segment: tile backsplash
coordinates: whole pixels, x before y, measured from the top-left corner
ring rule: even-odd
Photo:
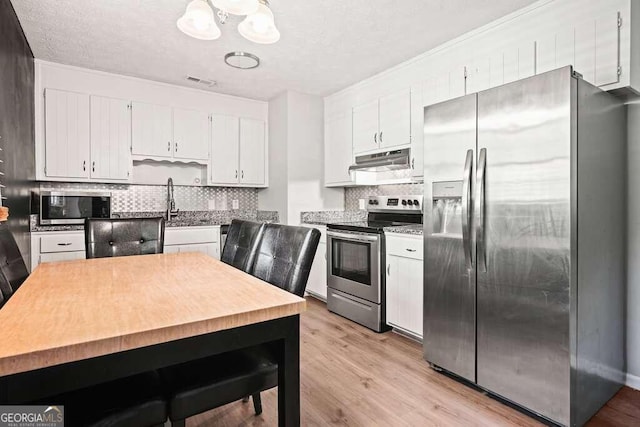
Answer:
[[[112,193],[112,212],[133,212],[162,211],[166,209],[167,187],[158,185],[132,185],[116,184],[43,182],[39,184],[41,190],[92,191],[108,191]],[[174,195],[177,208],[183,211],[203,211],[210,210],[210,201],[214,201],[214,210],[232,210],[232,200],[238,200],[240,210],[258,210],[258,190],[253,188],[175,186]]]
[[[365,199],[369,196],[374,195],[423,195],[423,183],[412,183],[410,184],[396,184],[372,186],[362,186],[345,188],[345,210],[359,210],[359,199]]]

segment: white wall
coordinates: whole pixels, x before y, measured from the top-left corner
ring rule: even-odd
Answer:
[[[323,183],[324,165],[324,103],[321,97],[288,91],[269,101],[269,158],[270,162],[269,188],[260,191],[258,198],[259,209],[268,210],[278,210],[280,217],[280,222],[292,225],[299,225],[301,211],[344,209],[344,192],[342,188],[325,188]]]
[[[340,188],[324,188],[324,103],[321,97],[294,92],[287,92],[288,104],[288,187],[289,191],[288,212],[289,224],[296,225],[300,223],[300,212],[305,211],[344,208],[344,191]]]
[[[627,192],[628,216],[627,223],[628,227],[627,280],[627,341],[628,385],[640,389],[640,99],[628,105],[628,154],[627,158],[628,164],[628,179]]]
[[[269,150],[268,154],[269,162],[269,187],[259,192],[259,209],[266,210],[278,211],[279,215],[279,219],[281,223],[287,223],[288,219],[287,213],[288,193],[288,170],[287,166],[288,162],[287,154],[288,130],[288,122],[287,93],[285,92],[269,101]]]

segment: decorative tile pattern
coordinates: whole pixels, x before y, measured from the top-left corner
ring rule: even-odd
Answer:
[[[108,191],[112,193],[112,212],[143,212],[162,211],[166,209],[167,187],[155,185],[135,185],[80,183],[47,183],[40,183],[40,190],[49,190]],[[254,211],[258,209],[258,189],[250,188],[175,186],[174,193],[177,208],[184,211],[209,211],[210,201],[214,201],[215,207],[211,210],[231,210],[233,200],[238,200],[240,209]]]
[[[367,186],[351,187],[345,188],[345,210],[359,210],[359,199],[365,199],[369,196],[378,195],[423,195],[423,183],[412,183],[410,184],[396,184],[373,186]]]

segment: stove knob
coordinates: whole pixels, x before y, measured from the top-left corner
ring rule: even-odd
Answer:
[[[374,203],[374,200],[369,200],[368,204],[369,203],[371,205],[375,204]]]
[[[407,203],[410,207],[411,206],[413,205],[413,201],[412,200],[408,200]]]
[[[405,206],[407,205],[407,201],[406,200],[402,200],[402,205]]]
[[[419,205],[419,201],[417,200],[415,200],[413,201],[415,206],[418,206]]]

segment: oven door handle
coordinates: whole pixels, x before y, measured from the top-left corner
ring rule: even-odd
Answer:
[[[327,237],[334,237],[346,239],[353,241],[368,242],[376,242],[379,240],[379,236],[375,235],[356,234],[348,233],[344,233],[331,231],[327,231]]]

